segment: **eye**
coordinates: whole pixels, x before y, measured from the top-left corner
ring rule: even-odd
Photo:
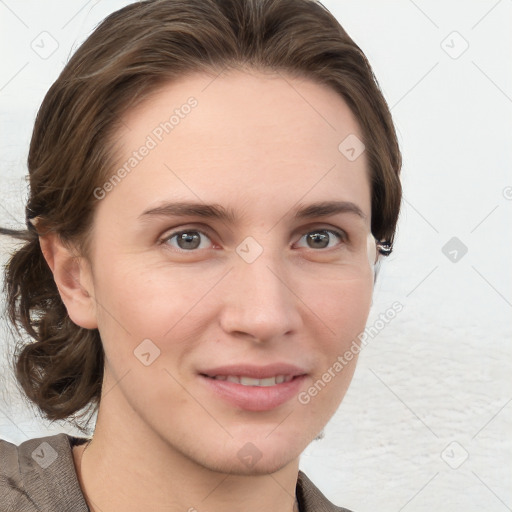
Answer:
[[[210,240],[206,234],[201,231],[191,229],[172,233],[164,238],[162,242],[183,251],[192,251],[196,249],[207,249],[208,247],[203,242],[202,238]],[[175,240],[175,244],[171,242]]]
[[[174,232],[173,232],[163,238],[160,243],[168,245],[182,252],[192,252],[198,249],[206,249],[211,248],[211,240],[204,232],[196,229],[188,229]],[[313,249],[328,249],[334,247],[337,240],[339,246],[348,241],[347,235],[342,231],[327,229],[315,229],[304,234],[301,238],[307,245],[302,247]],[[207,243],[210,242],[210,247]]]
[[[343,243],[347,241],[347,236],[344,232],[327,229],[317,229],[304,234],[301,240],[305,238],[305,242],[309,248],[317,249],[321,249],[330,248],[334,246],[329,244],[335,238],[339,241]]]

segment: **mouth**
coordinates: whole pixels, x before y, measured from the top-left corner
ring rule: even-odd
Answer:
[[[248,411],[268,411],[287,403],[300,392],[308,376],[308,372],[302,367],[285,362],[276,362],[262,366],[246,363],[233,364],[206,369],[201,369],[198,374],[201,381],[213,398],[231,406]]]
[[[200,374],[203,376],[214,380],[223,381],[239,384],[243,386],[251,386],[268,387],[292,381],[295,378],[300,376],[297,375],[277,375],[261,379],[242,375],[215,375],[211,376],[206,374]]]

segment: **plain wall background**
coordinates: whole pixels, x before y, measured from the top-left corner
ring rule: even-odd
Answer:
[[[324,2],[367,55],[391,109],[398,132],[404,159],[403,171],[404,201],[394,253],[384,262],[378,279],[368,326],[396,300],[405,307],[363,350],[351,388],[335,416],[326,426],[324,440],[313,442],[302,455],[301,467],[332,502],[362,512],[376,511],[503,511],[512,509],[511,463],[512,457],[511,317],[512,301],[512,182],[510,145],[512,129],[512,4],[511,0],[459,2],[451,1],[328,1]],[[35,115],[45,94],[74,50],[106,15],[130,2],[122,1],[7,1],[0,3],[1,66],[0,71],[0,224],[5,227],[24,227],[26,157]],[[0,438],[16,442],[62,431],[77,433],[59,424],[51,425],[37,418],[16,393],[10,372],[2,365],[0,376]],[[0,333],[1,360],[5,362],[11,335],[3,318]],[[0,236],[0,260],[3,265],[15,244]]]

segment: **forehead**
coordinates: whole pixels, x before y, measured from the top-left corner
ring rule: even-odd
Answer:
[[[217,77],[204,74],[192,75],[162,87],[136,108],[127,112],[123,118],[123,126],[116,135],[119,158],[118,164],[130,171],[110,196],[125,200],[131,198],[140,210],[148,207],[148,201],[155,205],[161,200],[172,198],[201,200],[218,203],[249,202],[305,203],[320,200],[357,200],[361,209],[370,217],[370,203],[366,153],[351,161],[341,152],[339,146],[348,137],[363,138],[357,120],[341,96],[331,88],[306,79],[299,79],[280,73],[230,71]]]

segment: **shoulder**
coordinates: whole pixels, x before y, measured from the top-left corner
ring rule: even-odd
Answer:
[[[83,499],[74,466],[70,441],[82,439],[62,433],[54,435],[26,440],[18,446],[0,438],[0,512],[34,512],[44,510],[57,510],[64,509],[70,512],[87,512],[87,507]]]
[[[296,493],[299,504],[300,512],[352,512],[349,510],[335,505],[326,498],[323,494],[303,472],[299,470]]]

